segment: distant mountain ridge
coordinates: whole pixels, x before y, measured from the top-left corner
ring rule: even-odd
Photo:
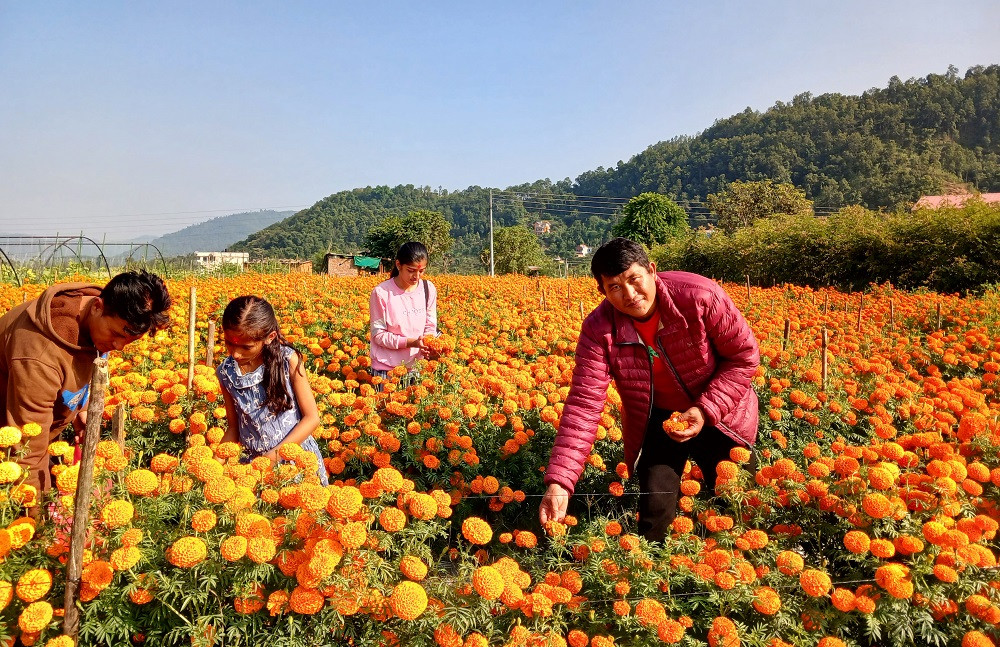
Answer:
[[[233,214],[217,217],[204,222],[188,226],[181,230],[147,241],[157,246],[165,257],[182,256],[198,251],[220,251],[249,236],[292,215],[293,211],[260,210]]]
[[[960,78],[957,68],[904,82],[893,76],[885,89],[875,88],[857,96],[832,93],[815,96],[805,93],[762,112],[749,109],[716,122],[699,135],[677,137],[651,146],[624,163],[583,173],[573,181],[541,180],[506,190],[531,197],[529,201],[516,197],[494,205],[494,222],[500,226],[551,220],[552,233],[540,236],[549,254],[571,255],[576,244],[599,245],[608,237],[617,210],[597,207],[595,197],[628,199],[648,190],[663,194],[683,204],[697,204],[737,180],[771,180],[796,184],[818,207],[835,208],[857,204],[873,209],[902,209],[926,194],[937,194],[955,186],[985,192],[1000,191],[1000,65],[972,67]],[[367,230],[383,218],[417,209],[439,210],[450,221],[456,242],[450,254],[459,268],[479,266],[478,256],[486,241],[490,190],[476,186],[452,192],[405,185],[358,188],[330,195],[284,221],[266,227],[230,247],[274,257],[318,258],[325,251],[348,252],[362,249]]]

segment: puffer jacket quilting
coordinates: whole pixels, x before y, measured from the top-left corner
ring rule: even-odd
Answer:
[[[759,347],[749,326],[726,292],[714,281],[692,273],[672,271],[656,274],[657,306],[662,324],[656,340],[681,381],[674,387],[685,396],[689,406],[698,405],[704,413],[706,421],[745,446],[752,446],[756,439],[758,418],[758,400],[751,383],[759,364]],[[631,471],[637,462],[652,403],[652,370],[648,352],[629,316],[618,313],[607,299],[585,319],[576,348],[576,366],[545,477],[545,483],[558,483],[572,492],[584,468],[595,438],[610,382],[613,378],[621,401],[625,462]]]

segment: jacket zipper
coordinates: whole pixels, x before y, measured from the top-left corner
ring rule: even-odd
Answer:
[[[620,345],[637,345],[647,349],[646,355],[649,363],[650,374],[649,377],[649,393],[650,397],[646,423],[643,428],[642,437],[638,454],[632,466],[631,476],[636,473],[638,464],[642,454],[645,438],[647,428],[652,415],[654,400],[653,367],[653,359],[644,343],[636,342],[624,342]]]
[[[665,352],[662,346],[659,336],[657,336],[656,341],[657,347],[662,355],[663,358],[671,370],[675,378],[693,405],[695,402],[695,398],[681,378],[670,358]]]

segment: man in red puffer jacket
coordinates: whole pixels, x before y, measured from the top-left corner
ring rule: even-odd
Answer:
[[[696,462],[704,475],[705,487],[714,492],[717,463],[728,459],[730,450],[735,447],[753,448],[758,427],[758,400],[751,383],[759,364],[759,350],[753,332],[726,292],[716,282],[697,274],[675,271],[657,273],[641,244],[619,237],[603,245],[593,256],[591,270],[605,299],[584,321],[576,349],[576,366],[545,476],[547,488],[539,510],[541,522],[561,521],[595,440],[610,381],[614,379],[621,401],[625,464],[639,479],[639,532],[649,540],[662,542],[675,516],[683,467],[689,458]],[[675,413],[689,425],[685,430],[665,432],[662,423]]]

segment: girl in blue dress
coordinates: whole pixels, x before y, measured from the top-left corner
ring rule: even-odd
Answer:
[[[269,302],[257,296],[241,296],[231,301],[225,309],[222,320],[223,333],[228,355],[216,370],[227,413],[227,429],[222,442],[238,442],[249,459],[264,456],[278,463],[280,446],[289,443],[297,444],[316,455],[319,462],[317,474],[322,485],[328,485],[327,473],[318,444],[312,433],[319,427],[320,419],[314,396],[306,376],[301,354],[290,345],[281,333],[273,308]]]

